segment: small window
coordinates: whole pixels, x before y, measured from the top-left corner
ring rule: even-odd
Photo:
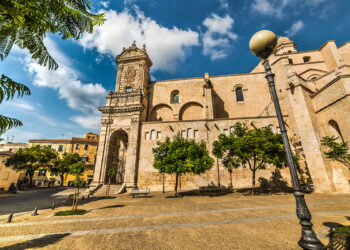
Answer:
[[[79,149],[80,148],[80,144],[76,144],[76,149]]]
[[[229,135],[228,129],[223,129],[223,133],[227,136]]]
[[[150,140],[150,134],[151,133],[147,132],[145,134],[145,140]]]
[[[161,132],[159,130],[157,133],[157,139],[161,139]]]
[[[311,57],[309,56],[305,56],[304,58],[303,56],[304,63],[308,63],[310,61]]]
[[[63,150],[63,145],[59,145],[58,150],[60,152],[64,151]]]
[[[88,150],[88,146],[90,145],[86,144],[84,146],[84,150]]]
[[[239,88],[236,88],[235,93],[236,91],[236,101],[238,102],[242,102],[244,101],[243,92],[242,88],[241,87],[237,87]]]
[[[182,130],[181,132],[181,136],[184,138],[188,137],[187,136],[187,134],[185,130]]]
[[[91,137],[92,136],[87,136],[87,139],[90,139]]]
[[[289,64],[293,64],[293,60],[289,58],[288,60]]]
[[[46,176],[46,169],[40,169],[38,175],[39,176]]]
[[[126,87],[126,93],[131,93],[132,92],[132,88],[130,87]]]
[[[187,137],[189,138],[193,138],[193,131],[190,127],[187,131]]]
[[[177,90],[175,90],[171,92],[170,103],[176,104],[179,103],[179,91]]]
[[[198,130],[194,130],[194,138],[199,138]]]
[[[89,160],[88,156],[82,156],[81,161],[84,162],[88,162]]]
[[[153,130],[151,132],[151,138],[152,140],[156,139],[156,132],[157,131]]]
[[[232,125],[230,128],[230,133],[233,133],[234,131],[234,127]]]

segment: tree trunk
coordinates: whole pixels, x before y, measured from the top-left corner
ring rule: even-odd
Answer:
[[[175,189],[175,195],[177,195],[178,179],[179,174],[177,173],[176,172],[176,176]]]
[[[60,177],[61,181],[60,186],[63,187],[64,178],[64,174],[61,174]]]
[[[76,193],[76,187],[74,190],[74,195],[72,205],[72,209],[73,211],[75,207]]]
[[[106,196],[108,196],[110,191],[111,180],[110,176],[109,178],[106,192]]]
[[[218,179],[218,186],[220,189],[220,176],[219,165],[219,161],[217,157],[217,165]]]
[[[31,172],[29,175],[30,182],[29,187],[32,188],[33,182],[32,184],[33,180],[32,182],[33,178],[33,174]]]
[[[232,177],[232,170],[230,173],[230,181],[231,187],[233,190]]]
[[[79,195],[79,186],[78,184],[77,190],[77,194],[75,206],[75,210],[77,210],[78,201]]]
[[[252,186],[253,192],[255,195],[255,174],[256,170],[253,170],[252,177]]]
[[[163,186],[162,193],[165,193],[165,176],[164,175],[166,174],[163,173]]]

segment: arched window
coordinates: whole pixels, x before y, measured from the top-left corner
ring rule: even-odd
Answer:
[[[331,136],[333,136],[337,137],[342,140],[343,143],[344,141],[344,140],[338,124],[336,121],[332,120],[331,119],[328,123],[330,128]]]
[[[236,93],[236,101],[239,102],[243,102],[244,100],[243,91],[242,87],[237,87],[235,91]]]
[[[303,59],[304,63],[308,63],[310,61],[311,57],[310,56],[307,56],[303,57]]]
[[[293,64],[293,60],[289,58],[288,60],[289,64]]]
[[[177,90],[175,90],[171,92],[171,96],[170,99],[171,97],[170,103],[177,104],[175,103],[179,103],[179,91]]]

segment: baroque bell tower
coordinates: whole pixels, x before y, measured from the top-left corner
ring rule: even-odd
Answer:
[[[99,108],[102,113],[100,138],[95,167],[94,177],[92,186],[106,183],[110,177],[108,174],[112,168],[117,169],[117,175],[112,177],[112,182],[126,188],[130,188],[137,185],[138,160],[140,141],[140,130],[141,122],[146,120],[147,94],[147,86],[150,80],[149,71],[152,63],[147,54],[145,44],[142,49],[137,48],[135,42],[127,49],[123,48],[122,53],[116,57],[118,68],[115,91],[110,91],[106,99],[106,105]]]

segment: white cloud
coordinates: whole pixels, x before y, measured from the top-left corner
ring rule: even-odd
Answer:
[[[220,8],[223,9],[228,9],[229,6],[228,1],[229,0],[218,0],[220,5]]]
[[[191,47],[199,45],[198,37],[198,33],[189,29],[183,30],[176,27],[168,28],[162,26],[155,21],[148,17],[145,17],[143,13],[136,7],[136,15],[134,16],[126,9],[119,13],[113,10],[104,11],[106,15],[107,20],[102,26],[95,28],[93,34],[86,34],[83,38],[78,41],[85,49],[92,49],[96,48],[99,53],[110,55],[114,57],[122,52],[123,47],[129,47],[134,39],[139,47],[146,43],[147,48],[147,52],[153,62],[153,69],[158,70],[173,71],[179,63],[183,61],[190,52]]]
[[[71,120],[81,125],[82,127],[93,130],[94,131],[99,132],[100,128],[100,120],[102,116],[97,114],[95,115],[81,116],[71,117]]]
[[[21,100],[17,100],[15,101],[11,101],[7,103],[7,104],[20,109],[28,110],[32,111],[35,110],[35,106],[34,106],[31,104],[25,101]]]
[[[295,22],[294,22],[290,28],[287,30],[283,32],[289,37],[291,37],[297,34],[304,26],[304,22],[300,20],[299,20]]]
[[[252,4],[252,9],[257,12],[261,14],[267,15],[271,15],[274,14],[275,10],[274,6],[267,0],[255,0]]]
[[[123,1],[124,5],[129,5],[133,3],[137,2],[137,0],[125,0]]]
[[[53,40],[47,37],[44,41],[50,53],[56,60],[60,67],[55,71],[48,70],[47,67],[40,66],[36,61],[31,58],[27,51],[25,55],[25,59],[20,62],[24,64],[24,69],[29,72],[33,79],[32,84],[42,87],[48,87],[57,90],[60,99],[64,99],[69,107],[82,113],[94,116],[98,120],[94,121],[90,120],[93,124],[100,123],[98,107],[104,104],[106,95],[106,91],[101,84],[95,83],[84,83],[77,78],[81,73],[75,70],[66,56],[58,49]],[[36,111],[36,107],[23,101],[10,103],[8,104],[33,112],[33,117],[34,117],[43,122],[52,126],[63,126],[67,127],[69,125],[59,122],[57,122],[48,117],[43,115]],[[39,108],[42,104],[36,104]],[[87,125],[79,124],[84,127]]]
[[[26,59],[27,63],[24,68],[33,76],[33,84],[39,86],[52,88],[57,90],[59,94],[59,98],[66,100],[69,107],[76,110],[86,113],[96,113],[98,106],[104,103],[106,94],[106,90],[99,84],[88,83],[88,84],[82,82],[78,79],[76,71],[62,62],[61,58],[64,62],[64,56],[59,57],[58,55],[57,60],[59,67],[56,71],[51,71],[47,69],[47,67],[40,66],[37,62],[29,58]],[[49,45],[54,43],[48,38],[45,41],[50,52],[53,51],[57,54],[60,53],[58,49],[52,50],[56,47]]]
[[[101,1],[100,3],[104,8],[108,8],[108,7],[110,3],[109,1]]]
[[[214,60],[226,57],[228,54],[227,50],[231,47],[231,43],[237,39],[237,35],[232,31],[234,22],[234,20],[228,15],[221,17],[213,13],[203,21],[203,24],[207,29],[203,35],[202,39],[203,41],[203,54],[210,56],[211,60]]]
[[[274,16],[281,18],[289,14],[294,14],[300,12],[300,9],[308,8],[308,12],[315,14],[320,10],[319,6],[327,1],[325,0],[306,0],[308,1],[302,0],[254,0],[251,5],[252,10],[258,13],[263,15]],[[317,12],[317,8],[319,9]]]

